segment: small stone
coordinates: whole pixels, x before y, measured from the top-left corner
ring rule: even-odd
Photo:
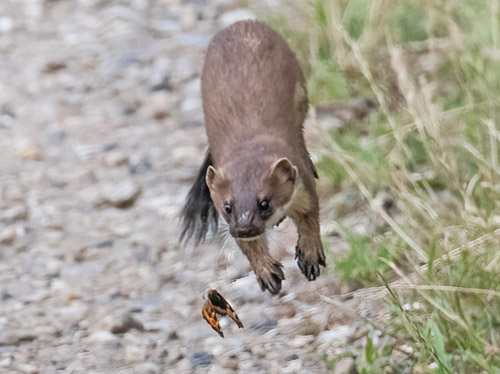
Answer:
[[[0,346],[8,346],[17,345],[19,342],[19,338],[18,334],[14,333],[13,331],[3,330],[4,331],[0,331]]]
[[[125,208],[129,207],[134,204],[134,203],[141,193],[141,188],[135,184],[131,181],[123,181],[116,184],[108,184],[104,185],[101,189],[101,196],[104,202],[108,203],[118,208]]]
[[[114,150],[106,154],[105,159],[106,165],[114,167],[126,165],[129,161],[129,159],[128,155],[118,150]]]
[[[173,347],[169,349],[168,356],[172,361],[172,362],[176,362],[184,358],[185,356],[181,349],[178,345],[174,345],[176,346],[171,346]]]
[[[161,76],[159,76],[157,81],[151,83],[150,90],[151,92],[164,91],[172,91],[173,88],[171,80],[171,76],[169,72],[165,73]]]
[[[145,362],[135,366],[135,373],[138,374],[156,374],[160,373],[160,368],[155,364],[151,362]]]
[[[109,332],[104,330],[101,331],[97,331],[92,333],[88,338],[90,342],[101,343],[105,343],[117,340],[116,336]]]
[[[356,374],[357,372],[355,365],[355,360],[351,357],[344,357],[335,363],[333,374]]]
[[[39,373],[39,369],[34,365],[30,364],[20,364],[18,367],[21,372],[27,374],[37,374]]]
[[[330,330],[324,331],[319,334],[316,340],[316,343],[320,352],[324,352],[328,349],[333,346],[341,346],[346,344],[349,338],[354,334],[355,330],[352,326],[342,325]]]
[[[8,33],[12,31],[14,27],[14,21],[11,19],[13,18],[5,17],[0,17],[0,33]]]
[[[53,146],[61,145],[66,137],[66,133],[62,131],[53,131],[48,134],[48,141],[50,145],[55,145]]]
[[[315,338],[311,335],[301,335],[294,337],[289,344],[292,347],[297,348],[301,348],[306,346],[313,342]]]
[[[251,326],[251,328],[261,334],[263,334],[277,327],[277,320],[272,317],[268,315],[264,314],[262,316],[263,318],[257,323]]]
[[[235,357],[231,356],[233,357],[229,357],[223,360],[221,364],[222,367],[228,369],[235,371],[237,371],[239,367],[239,361],[237,357]]]
[[[98,242],[95,246],[100,249],[104,248],[108,248],[113,246],[113,240],[109,239],[105,240]]]
[[[37,335],[35,333],[31,332],[25,332],[27,331],[19,333],[18,338],[20,342],[29,342],[34,341],[37,337]]]
[[[8,226],[0,232],[0,243],[5,244],[13,244],[16,239],[16,230],[15,226]]]
[[[200,367],[208,366],[212,364],[214,357],[213,355],[205,351],[200,351],[202,352],[197,352],[193,354],[192,362],[193,368]]]
[[[146,331],[153,332],[169,332],[171,329],[171,322],[167,320],[160,320],[158,321],[153,321],[145,322],[144,324],[144,328]]]
[[[103,150],[105,152],[110,152],[114,150],[117,150],[119,146],[119,143],[115,142],[111,142],[104,145]]]
[[[172,93],[164,91],[159,91],[151,93],[148,98],[150,100],[144,105],[145,110],[147,110],[151,112],[153,118],[157,120],[161,120],[167,117],[174,108],[176,104],[176,99]]]
[[[238,21],[250,19],[254,20],[256,17],[255,13],[247,9],[243,8],[239,8],[226,12],[220,16],[218,20],[221,26],[222,27],[226,27]]]
[[[148,347],[141,344],[136,344],[131,342],[125,343],[124,352],[124,358],[127,363],[140,363],[145,361],[148,356],[149,351]]]
[[[60,70],[62,70],[66,68],[67,66],[65,61],[59,60],[53,60],[55,61],[50,61],[46,63],[44,69],[42,70],[46,73],[54,73]]]
[[[17,205],[7,210],[1,215],[10,221],[26,220],[28,215],[28,211],[25,205]]]
[[[144,331],[144,327],[142,323],[136,319],[130,314],[126,314],[112,323],[111,332],[114,334],[120,334],[125,333],[132,329],[136,329],[140,331]]]
[[[285,361],[289,362],[290,361],[296,360],[300,357],[296,354],[294,354],[287,356],[285,359]]]
[[[39,146],[30,140],[26,138],[22,138],[17,141],[15,145],[15,151],[17,155],[23,159],[27,160],[31,160],[38,161],[42,159],[42,154]]]
[[[129,164],[129,170],[130,174],[134,175],[139,174],[143,174],[153,169],[151,162],[147,159],[143,159],[138,162]]]
[[[0,367],[7,367],[11,366],[13,360],[12,357],[9,356],[2,359],[0,359]]]

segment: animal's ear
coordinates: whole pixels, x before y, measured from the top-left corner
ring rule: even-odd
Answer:
[[[214,190],[216,186],[221,179],[220,175],[214,167],[210,165],[207,170],[206,175],[206,183],[210,190]]]
[[[285,157],[278,160],[272,165],[271,170],[270,176],[271,180],[277,184],[275,185],[281,186],[290,183],[293,185],[295,184],[298,174],[297,167],[292,164],[288,158]]]

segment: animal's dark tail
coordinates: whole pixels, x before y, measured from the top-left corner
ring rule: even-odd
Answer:
[[[207,169],[212,163],[211,155],[208,151],[205,159],[191,188],[187,196],[186,202],[182,211],[182,231],[180,237],[180,242],[187,241],[194,237],[196,244],[199,244],[205,237],[209,229],[217,231],[218,214],[211,198],[209,190],[205,178]]]

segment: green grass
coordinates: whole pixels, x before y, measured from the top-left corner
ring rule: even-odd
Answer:
[[[333,213],[331,219],[351,250],[337,260],[334,271],[356,287],[386,287],[386,309],[391,316],[388,328],[398,343],[411,347],[413,353],[408,356],[414,373],[500,373],[500,229],[500,81],[500,21],[498,0],[465,0],[461,1],[415,0],[386,1],[380,0],[296,0],[279,16],[268,20],[287,40],[297,54],[308,80],[307,88],[312,106],[319,108],[361,97],[375,100],[379,107],[362,118],[347,122],[325,133],[321,144],[317,145],[318,167],[333,193],[349,190],[365,200],[374,234],[356,234],[344,218],[357,212]],[[393,345],[377,348],[368,337],[365,352],[357,352],[357,366],[360,373],[408,372],[392,359]],[[395,202],[397,209],[387,212],[376,203],[379,192],[387,193]],[[404,308],[418,302],[419,309]]]

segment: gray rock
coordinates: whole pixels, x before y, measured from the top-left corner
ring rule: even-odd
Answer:
[[[4,211],[2,215],[0,215],[10,221],[14,221],[23,220],[27,219],[28,213],[26,206],[22,205],[16,205]]]
[[[333,374],[357,374],[357,372],[354,358],[350,357],[345,357],[334,363],[335,364]]]
[[[114,150],[106,154],[105,159],[106,164],[113,167],[127,165],[129,161],[129,158],[127,154],[122,151],[118,150]]]
[[[4,331],[0,331],[0,346],[10,346],[15,345],[19,343],[19,336],[17,332],[6,330],[2,330]]]
[[[194,368],[208,366],[212,364],[214,357],[213,355],[205,351],[200,351],[202,352],[197,352],[193,354],[192,360],[192,364]]]
[[[277,327],[277,320],[272,317],[268,315],[264,314],[262,314],[262,319],[257,323],[251,326],[251,329],[257,331],[258,333],[263,334]]]
[[[147,362],[136,365],[134,369],[136,374],[159,374],[160,370],[159,366],[151,362]]]
[[[296,348],[300,348],[305,347],[312,343],[314,341],[315,337],[311,335],[298,335],[300,336],[295,336],[289,343],[290,346]]]
[[[8,226],[1,231],[0,232],[0,243],[5,244],[12,244],[15,242],[17,235],[15,226],[11,225],[12,226]]]
[[[331,347],[338,347],[344,345],[348,342],[349,337],[353,335],[355,331],[355,327],[348,325],[340,325],[330,330],[324,331],[319,334],[315,342],[320,352],[323,353]]]
[[[242,8],[231,10],[221,15],[218,20],[221,27],[226,27],[238,21],[249,19],[256,19],[256,15],[248,9]]]
[[[8,33],[12,31],[15,25],[13,19],[8,17],[0,17],[0,33]]]
[[[103,330],[99,331],[97,331],[92,333],[88,338],[90,342],[95,343],[106,343],[114,341],[118,338],[117,337],[111,333],[107,331]]]
[[[112,324],[110,331],[114,334],[122,334],[134,329],[141,331],[143,331],[144,327],[142,323],[133,317],[131,314],[127,313],[128,314],[123,315],[115,320]]]
[[[229,369],[233,371],[237,371],[239,367],[239,361],[237,357],[233,356],[232,356],[222,360],[221,365],[224,368]]]
[[[37,374],[40,372],[36,365],[30,364],[20,364],[18,367],[21,372],[27,374]]]
[[[118,183],[112,183],[106,184],[102,186],[100,191],[103,202],[108,203],[118,208],[125,208],[129,207],[134,204],[134,203],[141,193],[141,188],[137,185],[131,181],[126,180]]]

